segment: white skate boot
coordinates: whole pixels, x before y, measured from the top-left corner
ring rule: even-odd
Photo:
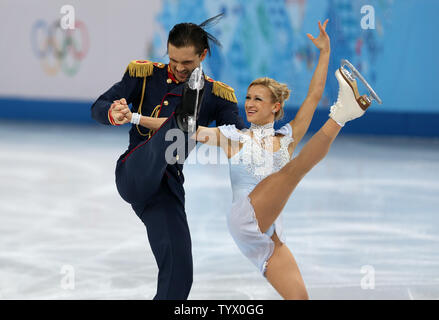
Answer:
[[[343,127],[345,123],[354,119],[361,117],[375,99],[381,105],[382,101],[363,77],[355,68],[355,67],[346,60],[342,60],[342,67],[337,70],[335,74],[339,84],[339,92],[337,102],[331,107],[329,116],[341,126]],[[367,88],[369,92],[369,96],[365,95],[360,96],[357,85],[356,78],[358,78]],[[343,67],[348,66],[351,71],[351,73]]]

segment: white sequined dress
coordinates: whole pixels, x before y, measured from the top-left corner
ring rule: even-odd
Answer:
[[[239,152],[229,159],[230,178],[232,187],[233,197],[232,207],[227,217],[228,228],[235,242],[243,254],[265,275],[266,265],[274,250],[274,243],[271,238],[275,231],[281,241],[286,242],[282,232],[282,215],[278,217],[272,226],[264,233],[260,232],[253,207],[248,196],[258,183],[271,174],[281,169],[291,159],[287,148],[292,141],[292,127],[288,124],[274,132],[272,123],[265,126],[256,126],[240,131],[233,125],[226,125],[218,127],[221,133],[227,138],[233,141],[240,141],[243,145]],[[271,136],[277,134],[284,135],[280,140],[280,147],[278,151],[272,153]],[[247,134],[249,129],[253,132],[253,138]]]

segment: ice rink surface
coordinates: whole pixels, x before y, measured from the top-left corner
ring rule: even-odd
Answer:
[[[125,128],[62,125],[18,124],[2,121],[0,129],[0,299],[150,299],[154,296],[158,270],[147,240],[145,227],[128,205],[118,195],[114,180],[115,161],[129,144]],[[294,192],[283,212],[284,228],[288,246],[294,255],[301,271],[311,299],[439,299],[439,140],[415,138],[343,135],[343,131],[333,145],[327,157],[305,177]],[[228,232],[225,219],[232,197],[227,164],[198,164],[185,164],[186,209],[192,237],[194,266],[194,282],[189,299],[277,299],[281,298],[256,269],[238,250]],[[307,136],[296,151],[295,155],[309,137]],[[193,151],[191,157],[199,156]]]

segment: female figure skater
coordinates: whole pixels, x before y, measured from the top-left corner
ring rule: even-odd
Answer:
[[[228,226],[232,236],[243,254],[250,259],[284,299],[308,299],[308,295],[300,272],[295,259],[283,240],[280,214],[296,186],[311,169],[326,156],[332,143],[346,122],[362,116],[368,106],[360,107],[361,98],[355,81],[349,80],[337,69],[336,76],[339,83],[339,94],[337,102],[331,107],[330,117],[320,130],[309,140],[296,157],[291,160],[292,153],[307,131],[318,103],[322,97],[325,86],[330,53],[330,40],[325,30],[328,20],[323,25],[319,22],[320,35],[316,38],[309,34],[307,36],[320,51],[319,61],[312,78],[307,96],[293,120],[275,132],[272,123],[282,117],[284,103],[289,97],[290,91],[287,86],[269,78],[256,79],[249,85],[245,103],[246,116],[251,125],[249,130],[237,130],[234,125],[226,125],[215,128],[198,127],[196,137],[197,141],[222,147],[228,157],[230,166],[230,176],[233,192],[233,201],[231,211],[227,217]],[[158,129],[167,118],[144,118],[141,123],[153,129]]]

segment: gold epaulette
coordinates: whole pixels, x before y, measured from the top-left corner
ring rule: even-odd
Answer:
[[[215,95],[231,102],[236,103],[238,102],[233,88],[219,81],[215,81],[206,75],[205,78],[206,80],[213,83],[213,87],[212,92]]]
[[[146,60],[132,60],[128,66],[126,71],[129,71],[129,75],[132,77],[139,77],[143,78],[144,77],[151,76],[153,73],[154,66],[158,67],[159,68],[164,68],[166,64],[160,63],[158,63]]]

